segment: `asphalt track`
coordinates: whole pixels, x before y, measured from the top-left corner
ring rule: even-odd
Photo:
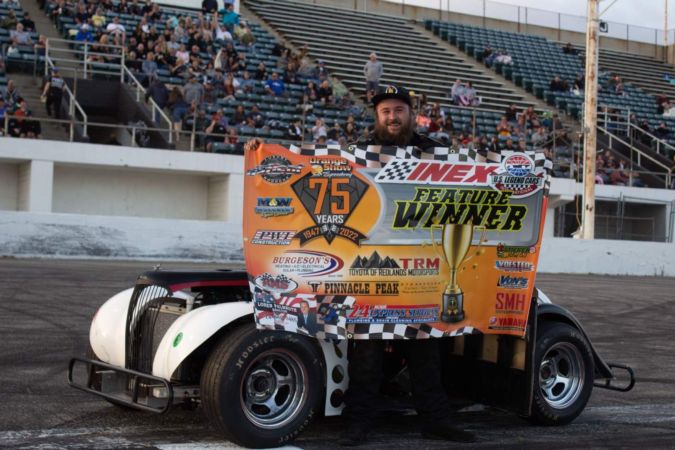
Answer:
[[[2,259],[0,263],[0,336],[2,344],[0,348],[0,448],[81,449],[105,449],[136,448],[173,450],[234,448],[208,427],[201,411],[173,410],[162,416],[122,410],[94,397],[68,387],[66,381],[67,362],[71,356],[82,355],[86,347],[89,323],[98,306],[112,294],[132,285],[137,274],[152,267],[152,263],[26,260]],[[360,449],[382,449],[499,448],[508,449],[648,448],[675,448],[675,282],[673,278],[612,277],[605,276],[540,275],[536,283],[556,302],[570,309],[583,323],[593,343],[605,360],[625,363],[636,369],[637,385],[630,393],[621,393],[595,389],[586,410],[576,421],[565,427],[535,427],[510,413],[493,409],[457,413],[457,421],[478,434],[479,443],[462,445],[423,439],[415,432],[415,417],[393,417],[373,430],[371,438]],[[295,443],[295,447],[305,449],[333,449],[342,423],[340,418],[318,419]],[[168,268],[185,267],[189,264],[164,264]]]

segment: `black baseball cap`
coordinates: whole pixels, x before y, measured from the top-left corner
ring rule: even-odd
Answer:
[[[372,100],[373,106],[376,107],[381,101],[389,99],[397,99],[402,101],[408,104],[412,109],[412,101],[411,96],[408,90],[402,87],[393,85],[389,85],[382,91],[373,97]]]

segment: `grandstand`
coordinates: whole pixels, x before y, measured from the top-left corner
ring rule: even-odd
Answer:
[[[178,251],[166,241],[150,253],[131,237],[134,229],[185,226],[187,221],[211,232],[216,223],[225,223],[232,234],[239,219],[242,144],[253,137],[286,145],[315,140],[315,123],[324,121],[327,139],[344,145],[367,133],[373,122],[365,97],[364,63],[373,51],[386,68],[380,84],[401,84],[414,91],[420,99],[419,109],[442,117],[448,145],[474,146],[478,150],[498,150],[522,140],[525,148],[549,152],[556,164],[547,234],[568,237],[575,229],[579,162],[583,93],[551,89],[551,80],[557,75],[571,87],[584,70],[583,49],[577,46],[578,54],[566,54],[559,40],[476,25],[476,20],[456,15],[452,21],[440,20],[435,12],[415,12],[420,21],[391,14],[391,8],[365,11],[299,1],[246,0],[238,6],[253,38],[236,33],[230,48],[225,40],[196,38],[190,30],[216,32],[196,9],[163,6],[157,11],[117,11],[115,1],[99,15],[104,26],[116,20],[125,28],[124,40],[92,22],[98,3],[85,15],[71,1],[62,6],[53,1],[22,0],[21,4],[0,5],[0,23],[13,11],[19,22],[28,11],[37,25],[30,35],[31,45],[11,45],[12,24],[0,29],[4,61],[0,87],[4,98],[11,79],[34,114],[30,121],[17,121],[18,102],[7,110],[0,146],[0,215],[15,227],[42,231],[51,225],[67,234],[78,220],[89,239],[108,242],[93,254],[127,257],[153,254],[192,254],[218,259],[237,257],[236,239],[224,239],[228,246],[214,245],[214,252],[204,250],[195,234]],[[599,186],[599,237],[673,242],[673,191],[668,190],[675,146],[675,119],[658,113],[657,96],[670,96],[675,90],[669,82],[673,67],[651,57],[601,49],[599,148],[631,175],[624,184],[642,184],[650,187]],[[65,97],[62,122],[46,115],[40,99],[42,77],[56,65],[63,71],[73,98]],[[187,94],[192,75],[205,90],[197,105],[185,104],[183,114],[150,93],[153,79]],[[309,82],[319,82],[342,83],[347,90],[341,101],[306,98]],[[456,79],[472,83],[480,102],[467,107],[456,103],[449,92]],[[162,42],[155,71],[146,71],[147,49],[138,49],[139,42]],[[254,80],[229,92],[224,81],[232,63],[235,82],[240,83],[246,70]],[[510,63],[484,64],[486,46],[510,56]],[[265,87],[273,73],[286,80],[283,95],[276,95]],[[200,62],[195,66],[176,64],[180,43],[187,44],[186,53]],[[500,121],[512,104],[518,112],[505,135],[499,131]],[[5,254],[39,252],[33,244],[13,245]],[[14,125],[36,123],[43,142],[26,139],[36,135]],[[232,53],[235,60],[227,59],[220,76],[214,68],[218,55]],[[91,26],[93,43],[82,37],[84,22]],[[100,233],[103,216],[112,217],[110,230]],[[609,78],[619,74],[623,89],[618,93]],[[660,121],[673,131],[668,135],[656,135]],[[533,107],[533,118],[518,122],[526,108]],[[134,245],[120,246],[114,235],[135,241]],[[208,128],[212,117],[219,117],[223,128]],[[301,135],[290,134],[294,122],[300,121]],[[80,244],[70,254],[93,252]],[[41,240],[43,252],[61,254],[63,249],[46,250]],[[298,65],[289,71],[289,55]],[[356,130],[348,136],[344,131],[348,124]],[[255,77],[262,64],[267,74]],[[438,132],[420,125],[420,132]],[[541,127],[545,137],[535,135]]]

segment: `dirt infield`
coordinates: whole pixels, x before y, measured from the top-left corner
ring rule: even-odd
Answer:
[[[3,282],[0,298],[2,348],[0,352],[0,394],[4,402],[0,415],[0,448],[225,448],[232,446],[208,428],[200,410],[192,411],[173,410],[167,415],[157,416],[120,409],[94,397],[68,387],[66,381],[67,362],[71,356],[82,355],[87,347],[89,324],[99,305],[113,294],[132,285],[138,273],[152,268],[152,263],[95,261],[14,260],[4,258],[0,263],[0,278]],[[479,442],[465,447],[479,448],[600,448],[617,447],[668,448],[675,442],[675,295],[675,278],[660,278],[554,275],[539,275],[536,283],[555,302],[570,309],[582,323],[604,360],[628,364],[636,370],[637,386],[627,394],[596,389],[585,412],[570,426],[554,428],[534,427],[512,414],[492,409],[461,413],[456,419],[478,434]],[[372,438],[361,448],[447,448],[449,443],[422,439],[415,431],[414,417],[394,417],[373,431]],[[322,449],[335,448],[335,440],[342,425],[340,418],[319,419],[294,445],[299,448]],[[188,264],[165,264],[167,268],[196,267]],[[204,269],[216,265],[199,265]]]

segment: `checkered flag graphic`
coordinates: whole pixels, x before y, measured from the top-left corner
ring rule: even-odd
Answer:
[[[381,182],[392,182],[405,180],[419,164],[419,161],[415,160],[404,160],[397,159],[389,161],[383,169],[379,171],[375,178],[376,181]]]
[[[351,339],[382,339],[386,340],[407,339],[422,339],[457,336],[464,335],[483,334],[480,330],[469,326],[460,328],[449,333],[433,327],[428,324],[347,324],[347,337]]]

